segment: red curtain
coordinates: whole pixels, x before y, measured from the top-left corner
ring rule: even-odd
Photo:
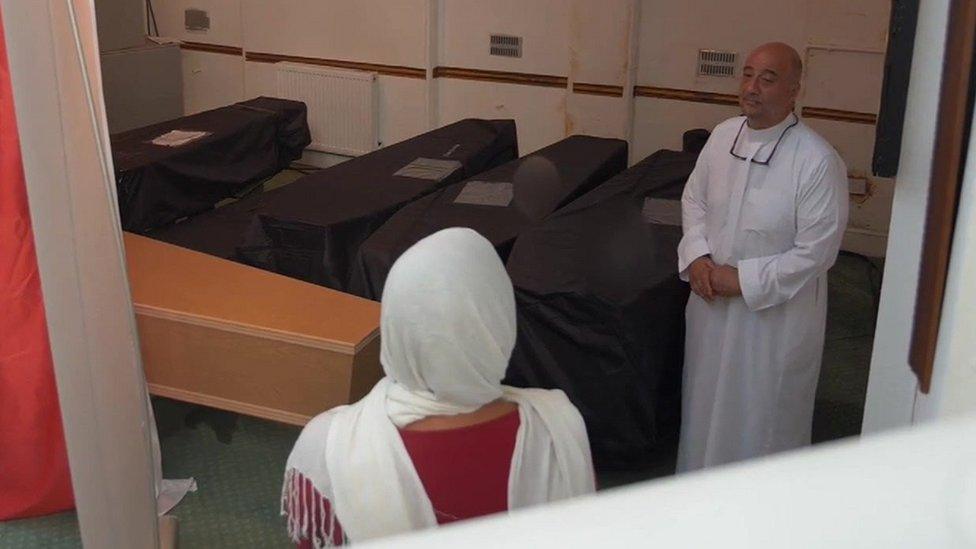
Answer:
[[[59,405],[55,382],[28,206],[2,24],[0,18],[0,520],[42,515],[69,509],[74,505]]]

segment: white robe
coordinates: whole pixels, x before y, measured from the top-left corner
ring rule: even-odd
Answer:
[[[847,171],[843,161],[827,142],[801,122],[783,133],[796,119],[792,114],[775,127],[757,131],[743,126],[744,116],[728,120],[716,126],[687,183],[682,200],[684,236],[678,247],[680,277],[687,281],[689,263],[708,253],[716,263],[737,267],[743,296],[707,302],[693,293],[687,305],[682,420],[677,470],[686,471],[750,458],[810,444],[814,400],[822,357],[827,305],[827,272],[836,259],[848,215]],[[729,151],[741,127],[736,152],[739,156],[764,161],[776,149],[769,166],[735,158]]]

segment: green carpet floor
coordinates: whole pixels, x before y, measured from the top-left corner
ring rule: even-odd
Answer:
[[[153,399],[163,452],[164,475],[169,478],[195,477],[200,490],[190,494],[172,513],[179,518],[181,548],[289,547],[282,519],[278,516],[280,484],[285,460],[299,432],[297,428],[163,399]],[[880,284],[881,262],[843,254],[831,272],[827,337],[814,421],[814,440],[818,442],[857,435],[860,431]],[[43,518],[0,523],[0,549],[80,547],[79,536],[75,513],[65,513]],[[641,469],[601,473],[599,481],[606,488],[670,474],[673,470],[674,448],[664,448],[658,460]]]

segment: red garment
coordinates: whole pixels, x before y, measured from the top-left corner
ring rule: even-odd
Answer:
[[[455,429],[435,431],[400,431],[401,437],[434,508],[438,525],[508,510],[508,481],[518,428],[520,424],[518,410],[508,414],[484,423]],[[321,503],[324,514],[317,511],[311,514],[312,521],[305,533],[306,537],[316,530],[316,526],[331,518],[330,503],[316,491],[308,480],[296,474],[296,482],[302,482],[301,504],[308,507],[317,498]],[[333,543],[340,544],[342,540],[341,528],[335,528]],[[312,549],[311,540],[306,538],[297,546],[302,549]]]
[[[29,214],[2,24],[0,18],[0,520],[41,515],[71,509],[74,505],[60,413]]]

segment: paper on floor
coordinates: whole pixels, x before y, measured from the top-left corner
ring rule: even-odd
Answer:
[[[167,513],[175,507],[185,496],[189,492],[193,492],[197,491],[197,486],[194,478],[187,479],[163,479],[159,486],[157,496],[157,514],[161,516]]]

